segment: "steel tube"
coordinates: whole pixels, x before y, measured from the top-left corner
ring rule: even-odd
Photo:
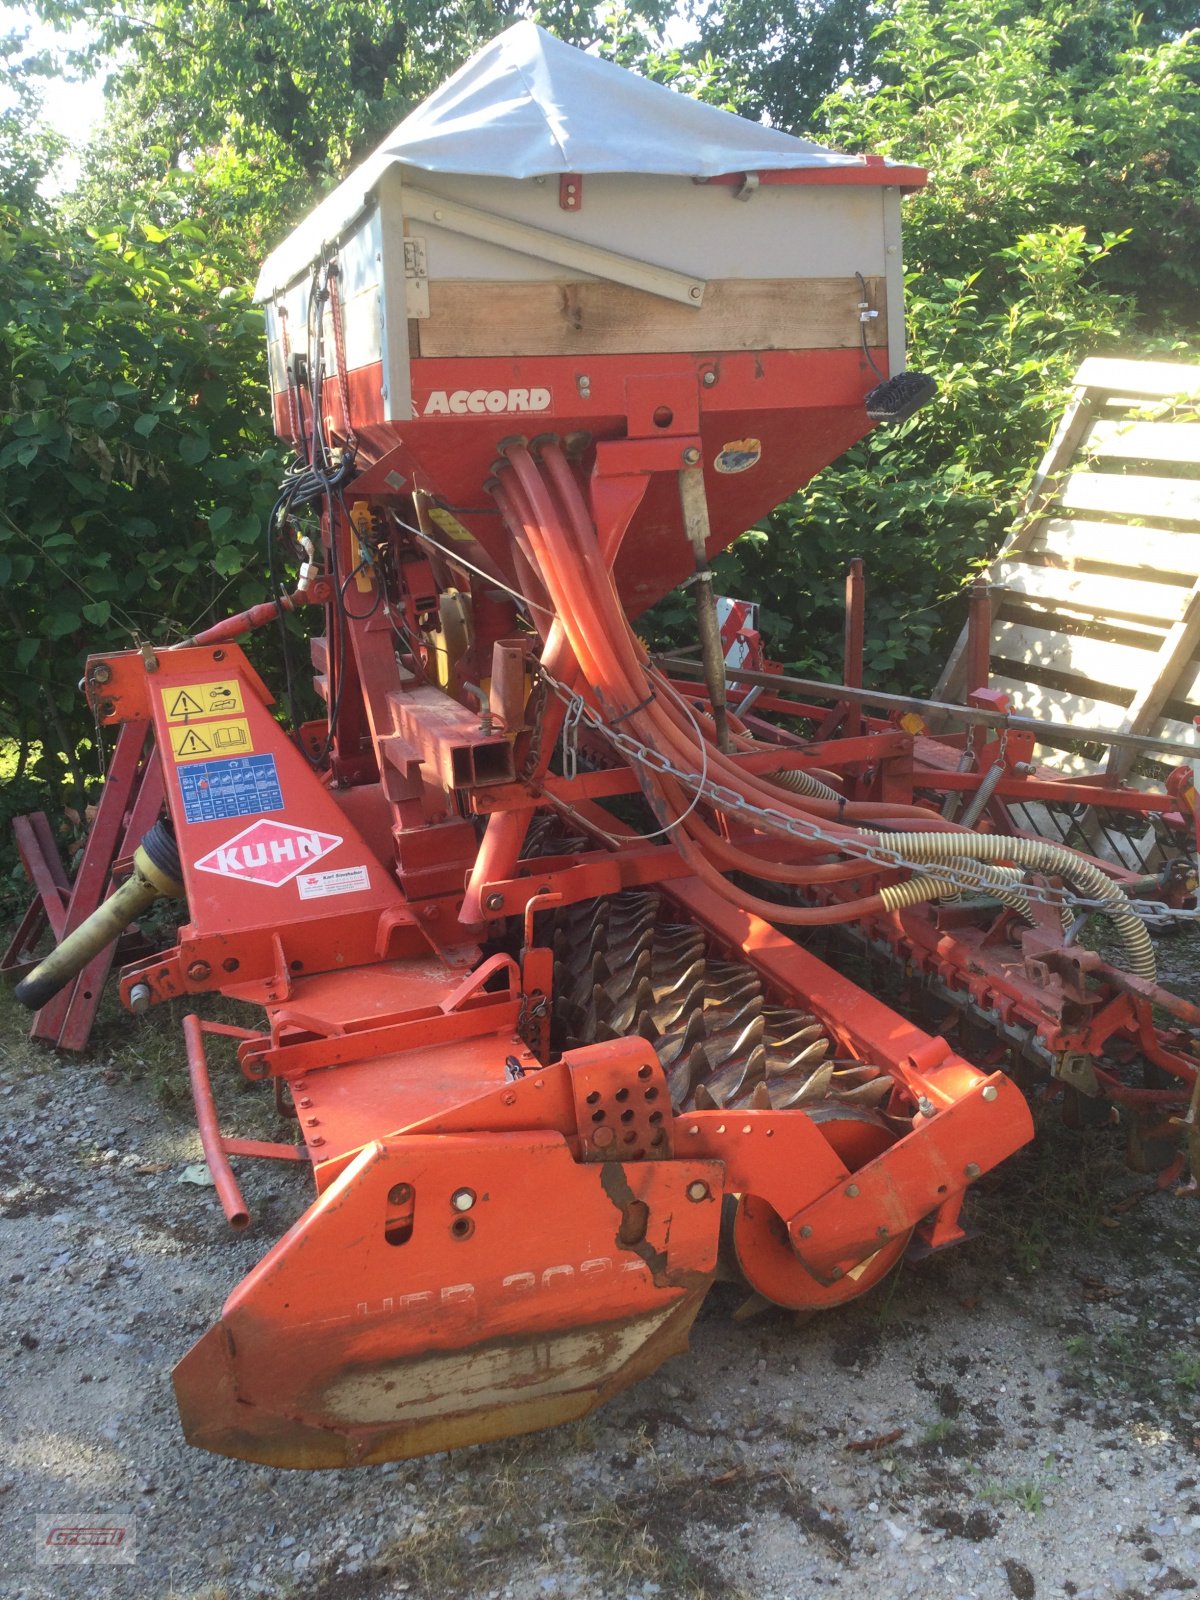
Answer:
[[[203,1037],[203,1024],[196,1014],[187,1014],[182,1020],[190,1085],[202,1148],[206,1163],[213,1178],[217,1194],[230,1226],[237,1231],[245,1230],[251,1220],[249,1211],[229,1161],[221,1134],[211,1086]]]
[[[1178,741],[1146,735],[1134,735],[1111,730],[1074,730],[1067,726],[1017,714],[996,712],[912,696],[907,696],[779,674],[757,672],[746,669],[727,668],[728,679],[769,690],[791,690],[822,700],[852,700],[859,704],[919,713],[932,712],[953,721],[1038,734],[1052,734],[1059,740],[1120,746],[1147,753],[1165,753],[1193,759],[1200,757],[1200,743],[1188,746]],[[699,663],[681,655],[667,654],[655,658],[662,667],[688,678],[703,679]]]

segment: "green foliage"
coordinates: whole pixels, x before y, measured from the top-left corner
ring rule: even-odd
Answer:
[[[149,223],[88,232],[47,221],[30,225],[13,207],[0,211],[0,631],[7,667],[0,696],[0,738],[45,739],[70,771],[87,726],[76,685],[88,650],[128,644],[133,636],[176,638],[221,606],[261,599],[261,581],[241,578],[257,561],[281,458],[269,436],[261,398],[262,320],[243,287],[229,285],[227,270],[208,256],[204,232],[192,221],[165,231]]]
[[[904,208],[910,366],[935,376],[940,395],[925,411],[894,432],[877,430],[771,517],[760,532],[739,542],[721,574],[727,593],[783,597],[763,617],[769,648],[796,669],[839,675],[843,576],[852,556],[865,557],[869,584],[867,672],[881,687],[930,688],[961,618],[962,586],[998,546],[1083,355],[1187,353],[1187,335],[1195,336],[1200,237],[1195,187],[1200,158],[1200,46],[1195,35],[1153,43],[1133,7],[1112,1],[1089,10],[968,0],[895,0],[881,26],[871,82],[845,84],[823,110],[832,142],[927,165],[932,179]]]

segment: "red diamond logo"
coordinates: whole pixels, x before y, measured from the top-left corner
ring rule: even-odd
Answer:
[[[196,861],[193,866],[198,870],[271,887],[280,887],[343,843],[342,837],[313,829],[307,829],[268,819],[260,819]]]

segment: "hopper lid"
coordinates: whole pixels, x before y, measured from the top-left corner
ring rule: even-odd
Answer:
[[[899,182],[912,171],[875,159],[865,172],[863,157],[839,153],[716,108],[560,41],[532,22],[521,21],[493,38],[417,108],[266,258],[255,294],[264,299],[291,282],[362,213],[381,174],[394,163],[428,172],[522,179],[565,173],[622,173],[671,175],[708,179],[734,173],[796,172],[807,169],[850,169],[876,183]]]

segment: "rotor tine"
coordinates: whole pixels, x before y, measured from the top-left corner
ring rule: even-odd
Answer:
[[[831,1063],[825,1063],[820,1067],[782,1103],[781,1109],[793,1108],[823,1098],[828,1091],[833,1075],[833,1067]]]

